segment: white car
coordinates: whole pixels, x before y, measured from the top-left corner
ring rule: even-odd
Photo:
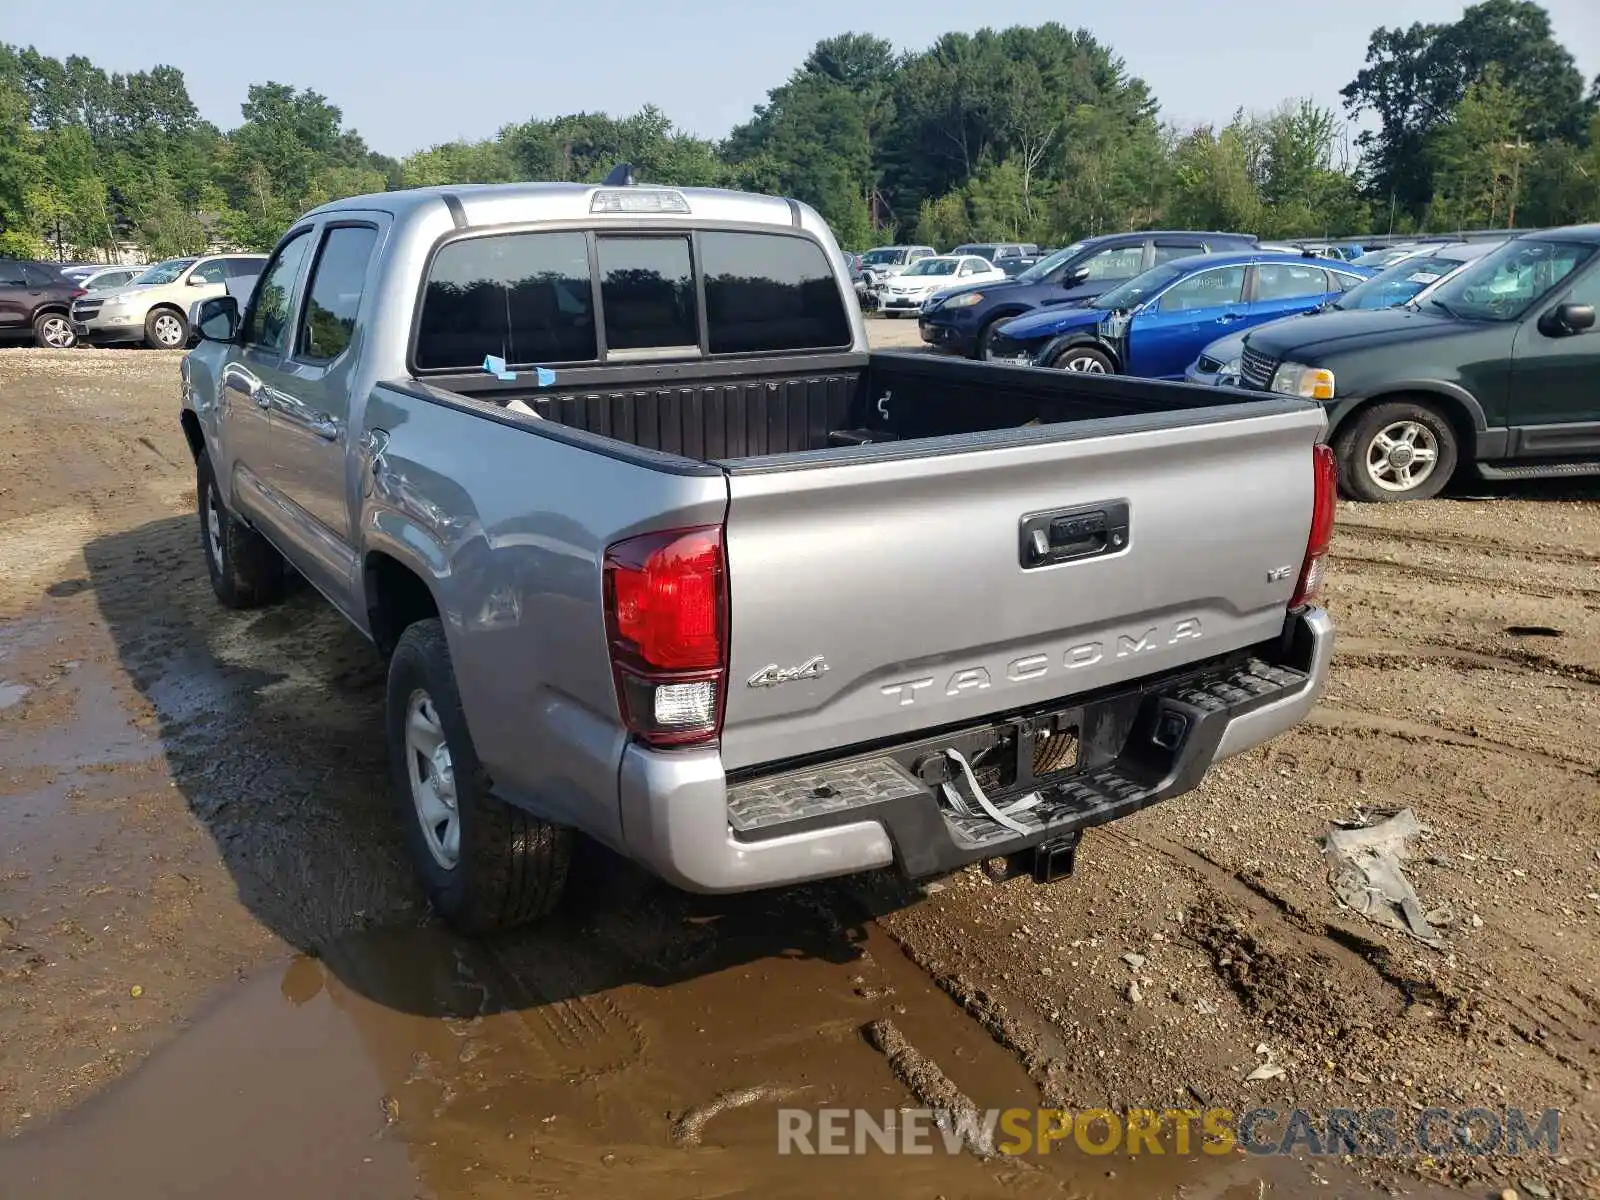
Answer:
[[[880,310],[888,316],[919,312],[924,302],[951,288],[1008,279],[1006,273],[985,259],[975,255],[966,256],[942,255],[922,259],[876,288]]]

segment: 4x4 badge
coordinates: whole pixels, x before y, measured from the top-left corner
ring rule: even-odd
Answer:
[[[822,655],[817,655],[796,666],[790,667],[781,667],[775,663],[769,664],[748,678],[747,686],[754,688],[775,686],[792,681],[818,678],[829,669]]]

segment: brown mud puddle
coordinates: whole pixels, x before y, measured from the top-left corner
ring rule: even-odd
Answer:
[[[877,1114],[916,1104],[861,1033],[864,1023],[886,1014],[980,1108],[1037,1105],[1037,1093],[1016,1060],[971,1023],[873,926],[853,942],[849,963],[797,942],[794,953],[700,974],[665,991],[634,983],[590,993],[583,963],[628,949],[605,943],[604,930],[560,925],[493,945],[464,942],[434,930],[390,930],[351,935],[319,958],[303,957],[256,977],[216,1005],[126,1081],[35,1132],[0,1145],[0,1177],[6,1197],[247,1200],[537,1196],[814,1196],[868,1188],[898,1197],[1175,1196],[1240,1200],[1308,1191],[1345,1196],[1376,1194],[1337,1173],[1337,1164],[1166,1156],[1091,1158],[1070,1149],[1045,1158],[991,1158],[947,1152],[936,1134],[927,1155],[786,1156],[778,1154],[778,1108],[860,1107]],[[741,915],[707,923],[720,959],[740,938],[769,939],[770,907],[757,902]],[[682,1119],[714,1098],[749,1089],[761,1091],[759,1101]]]

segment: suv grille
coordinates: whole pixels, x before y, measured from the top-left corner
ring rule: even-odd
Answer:
[[[1256,390],[1268,390],[1277,364],[1273,359],[1246,346],[1242,351],[1240,373],[1242,386]]]
[[[85,300],[81,299],[74,302],[72,306],[72,313],[73,317],[81,320],[98,312],[103,304],[103,300]]]

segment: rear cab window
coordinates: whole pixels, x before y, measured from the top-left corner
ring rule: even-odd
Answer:
[[[511,366],[568,365],[849,348],[853,332],[834,271],[821,245],[803,236],[755,231],[702,230],[678,232],[523,232],[474,236],[447,242],[436,252],[424,287],[415,340],[414,365],[419,372],[479,370],[486,356],[501,357]]]

